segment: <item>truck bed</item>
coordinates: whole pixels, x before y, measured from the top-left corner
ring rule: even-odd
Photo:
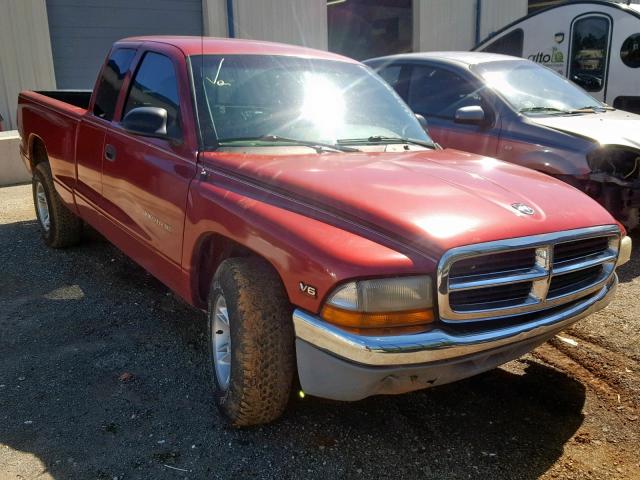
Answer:
[[[21,149],[25,166],[31,171],[31,163],[29,159],[35,140],[46,146],[46,154],[51,167],[52,175],[58,191],[63,200],[73,211],[75,203],[73,196],[76,176],[75,153],[75,145],[77,129],[89,106],[92,92],[85,90],[47,90],[43,91],[22,91],[18,98],[18,116],[19,130],[22,138]]]
[[[61,101],[84,109],[88,108],[92,94],[92,90],[40,90],[34,92],[41,95]]]

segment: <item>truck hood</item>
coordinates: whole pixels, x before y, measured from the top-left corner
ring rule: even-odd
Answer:
[[[616,223],[607,211],[583,193],[564,183],[535,171],[489,158],[450,149],[443,150],[394,153],[329,153],[309,155],[256,155],[247,153],[207,152],[201,156],[204,166],[251,183],[258,183],[262,189],[277,191],[296,198],[350,222],[366,226],[395,239],[415,246],[430,254],[437,255],[452,247],[487,241],[600,225]],[[515,209],[513,204],[524,204],[535,210],[531,216]]]
[[[619,145],[626,146],[636,149],[640,149],[640,115],[630,113],[619,110],[613,110],[600,113],[591,113],[575,115],[529,117],[530,121],[556,130],[590,139],[602,145]]]

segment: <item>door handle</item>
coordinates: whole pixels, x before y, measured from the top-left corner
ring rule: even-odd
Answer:
[[[116,150],[114,146],[108,143],[105,147],[104,154],[104,158],[109,161],[113,162],[116,158]]]

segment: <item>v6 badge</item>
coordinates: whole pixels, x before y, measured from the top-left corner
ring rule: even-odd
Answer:
[[[317,291],[316,287],[306,284],[303,282],[299,282],[299,288],[301,292],[302,293],[314,298],[318,297],[317,296]]]

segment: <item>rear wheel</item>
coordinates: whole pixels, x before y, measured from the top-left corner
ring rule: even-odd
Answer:
[[[32,183],[33,197],[37,218],[40,225],[43,238],[48,246],[55,248],[62,248],[74,245],[80,241],[82,229],[82,221],[71,212],[64,204],[55,189],[52,178],[49,163],[41,162],[34,169]]]
[[[231,425],[239,427],[268,423],[278,418],[284,411],[289,400],[295,369],[294,337],[291,317],[292,309],[281,281],[277,274],[269,264],[258,258],[236,258],[225,260],[218,268],[210,289],[208,305],[208,321],[211,375],[214,386],[216,404]]]

